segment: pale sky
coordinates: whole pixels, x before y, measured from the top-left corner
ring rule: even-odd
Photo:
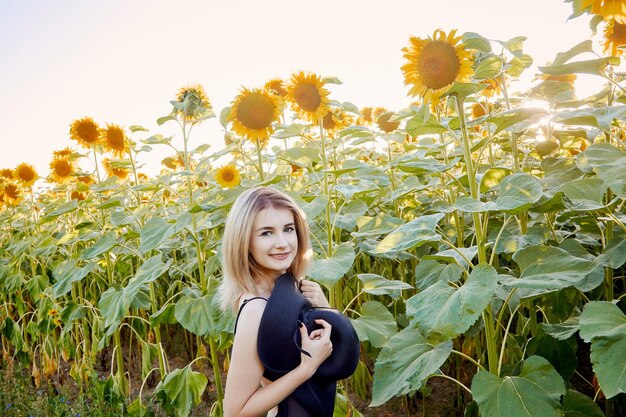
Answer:
[[[344,84],[330,86],[332,99],[351,102],[359,106],[383,106],[395,111],[406,107],[410,102],[400,69],[403,62],[401,49],[409,44],[409,36],[426,37],[436,29],[477,32],[490,39],[507,40],[516,36],[528,36],[524,51],[535,58],[534,68],[589,37],[588,16],[568,21],[572,4],[554,0],[431,0],[321,0],[308,2],[288,0],[245,1],[135,0],[78,1],[72,0],[0,0],[0,168],[13,168],[22,161],[34,164],[40,176],[48,176],[52,151],[77,144],[69,138],[69,125],[75,119],[90,115],[98,124],[143,125],[152,133],[175,134],[173,127],[158,126],[155,119],[169,113],[171,101],[181,86],[198,83],[203,85],[217,114],[233,100],[240,87],[256,88],[272,77],[288,78],[295,71],[308,70],[324,76],[337,76]],[[212,119],[194,132],[191,147],[208,142],[215,151],[223,146],[223,131],[217,119]],[[161,158],[172,153],[160,147],[160,151],[144,155],[145,171],[154,172]]]

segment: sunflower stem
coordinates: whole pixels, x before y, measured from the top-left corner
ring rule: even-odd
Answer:
[[[256,138],[255,143],[255,144],[257,152],[258,162],[258,170],[261,182],[264,182],[264,176],[262,160],[262,148],[259,140],[257,139]]]
[[[102,180],[100,174],[97,159],[97,155],[96,150],[94,145],[92,148],[93,152],[95,169],[98,180],[98,184],[100,184]]]

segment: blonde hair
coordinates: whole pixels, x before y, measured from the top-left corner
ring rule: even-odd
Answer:
[[[238,301],[242,294],[249,292],[256,295],[257,291],[254,282],[254,276],[260,273],[261,269],[250,254],[250,243],[254,220],[260,211],[270,208],[287,210],[291,212],[294,218],[295,228],[297,234],[298,248],[295,258],[288,270],[295,278],[303,278],[307,271],[311,258],[311,247],[309,235],[309,228],[306,216],[290,197],[281,192],[269,187],[259,187],[245,190],[237,199],[231,209],[226,222],[222,240],[222,281],[219,293],[222,310],[230,308],[236,310]]]

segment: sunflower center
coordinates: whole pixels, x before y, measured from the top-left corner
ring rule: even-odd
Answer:
[[[88,143],[93,143],[97,142],[99,135],[98,129],[96,125],[92,123],[88,122],[83,122],[78,125],[76,131],[78,136],[83,140]]]
[[[453,46],[443,41],[432,41],[425,44],[422,49],[417,61],[417,70],[421,81],[424,86],[430,89],[435,90],[442,88],[454,82],[460,71],[460,60]]]
[[[294,89],[294,98],[299,107],[308,112],[315,112],[318,108],[321,103],[321,97],[318,89],[316,85],[312,83],[308,82],[301,82],[296,85]]]
[[[224,170],[224,173],[223,171],[222,176],[223,180],[229,182],[233,180],[235,175],[234,176],[234,172],[230,170]]]
[[[67,161],[63,160],[59,160],[55,163],[54,168],[54,172],[60,177],[66,177],[70,176],[72,172],[72,168],[70,163]]]
[[[125,144],[124,141],[124,135],[122,130],[118,128],[109,128],[107,131],[107,143],[110,147],[116,151],[123,152]]]
[[[31,169],[27,167],[23,167],[18,170],[18,176],[22,181],[27,182],[32,181],[35,177],[35,172]]]
[[[252,92],[242,99],[238,106],[236,116],[240,123],[247,128],[258,130],[268,128],[274,119],[275,108],[272,99],[261,93]]]
[[[4,194],[13,199],[18,199],[19,197],[19,190],[17,186],[13,184],[7,184],[4,189]]]
[[[323,126],[323,128],[327,130],[331,130],[335,128],[337,125],[334,116],[332,112],[328,112],[323,118],[322,122]]]
[[[387,133],[391,133],[399,127],[400,123],[399,121],[389,121],[393,114],[392,112],[388,112],[378,116],[377,123],[380,129]]]
[[[621,45],[626,43],[626,25],[615,22],[613,26],[612,31],[608,39],[617,46]]]

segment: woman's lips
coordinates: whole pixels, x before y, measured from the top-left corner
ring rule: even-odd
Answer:
[[[278,260],[284,260],[288,258],[290,253],[283,253],[279,254],[271,254],[270,256],[275,259]]]

